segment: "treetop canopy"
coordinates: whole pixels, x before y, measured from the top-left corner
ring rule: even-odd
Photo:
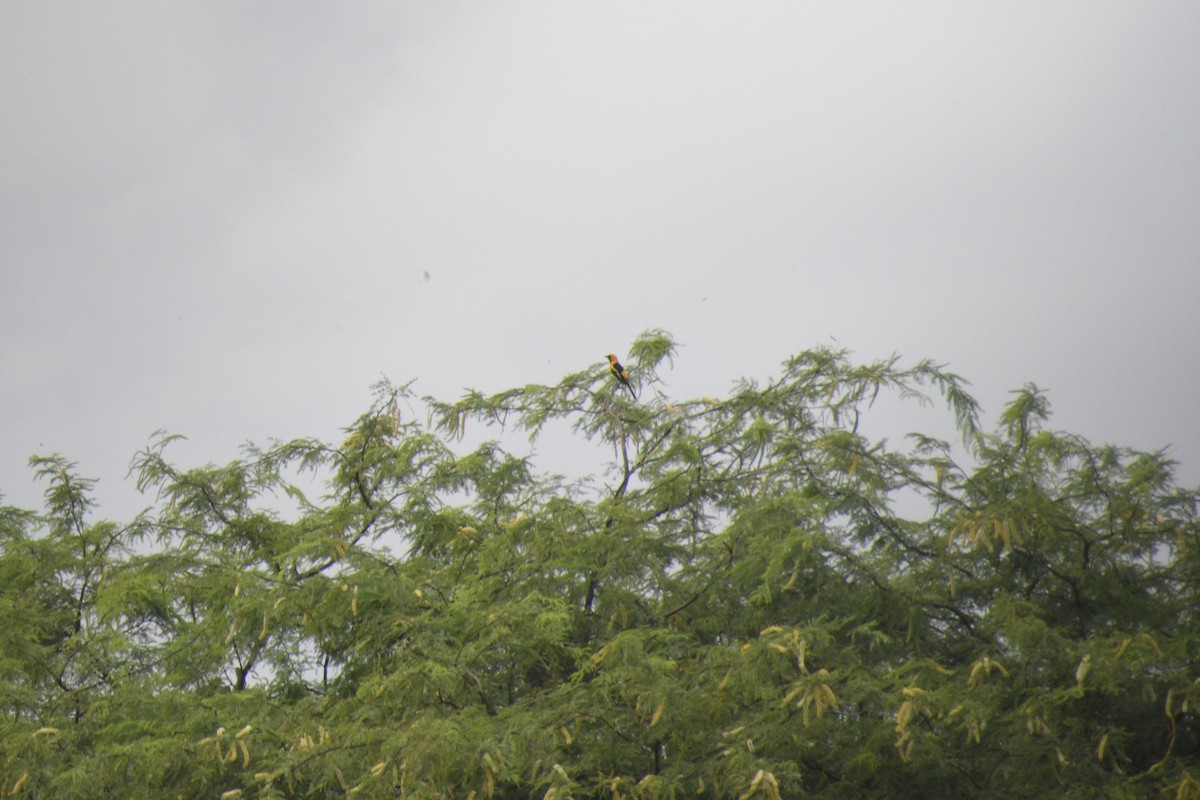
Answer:
[[[789,358],[775,378],[740,383],[724,398],[674,399],[661,388],[676,344],[658,330],[637,339],[625,360],[636,401],[600,362],[557,382],[440,401],[385,382],[339,444],[303,439],[250,448],[225,466],[180,467],[169,458],[173,436],[162,433],[134,458],[131,473],[154,505],[124,524],[93,518],[90,482],[60,455],[32,459],[47,498],[40,512],[0,506],[0,797],[296,797],[525,798],[1200,797],[1200,531],[1197,490],[1177,487],[1166,455],[1092,443],[1049,428],[1048,399],[1032,385],[1019,390],[989,432],[962,379],[929,361],[856,364],[844,350],[814,349]],[[501,429],[548,436],[548,423],[565,421],[575,436],[605,445],[595,471],[575,481],[547,473],[501,446]],[[919,433],[897,444],[866,437],[861,424],[882,394],[944,407],[961,435],[961,446]],[[481,426],[497,438],[463,449],[466,431]],[[296,477],[304,473],[320,484],[320,497]]]

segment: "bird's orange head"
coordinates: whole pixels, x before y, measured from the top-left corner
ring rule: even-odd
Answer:
[[[618,361],[618,359],[616,355],[612,354],[608,354],[607,357],[610,363],[614,363]]]

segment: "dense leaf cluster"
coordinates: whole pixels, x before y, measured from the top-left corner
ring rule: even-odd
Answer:
[[[43,513],[0,507],[0,796],[58,797],[765,798],[1200,797],[1200,494],[1177,487],[1165,456],[1102,446],[1047,429],[1047,400],[1032,386],[1018,393],[988,434],[959,378],[930,363],[853,365],[842,351],[802,352],[768,383],[741,383],[727,398],[677,401],[658,393],[658,370],[675,352],[666,334],[648,333],[634,345],[628,365],[642,391],[636,404],[600,367],[569,375],[559,383],[442,403],[426,397],[428,419],[408,420],[408,389],[386,385],[339,446],[307,439],[253,449],[226,466],[183,469],[166,458],[173,437],[163,435],[135,459],[133,474],[156,505],[125,526],[91,518],[90,484],[59,456],[33,460],[47,488]],[[599,467],[584,481],[549,475],[492,441],[461,453],[454,446],[482,423],[537,436],[562,421],[594,444]],[[901,448],[862,436],[859,423],[881,393],[922,402],[941,397],[962,433],[962,447],[915,435]],[[323,497],[301,491],[302,475],[322,482]]]

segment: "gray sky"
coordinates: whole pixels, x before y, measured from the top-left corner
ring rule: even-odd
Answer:
[[[190,437],[174,454],[187,464],[234,459],[241,441],[312,435],[332,438],[370,403],[369,385],[383,376],[449,400],[469,386],[488,391],[555,379],[624,348],[643,329],[666,328],[684,345],[668,390],[685,397],[722,394],[738,376],[768,377],[786,356],[818,344],[843,344],[860,357],[933,357],[971,380],[991,424],[1010,391],[1030,380],[1050,390],[1055,427],[1150,450],[1169,445],[1188,484],[1200,480],[1200,3],[1182,2],[801,3],[613,2],[432,3],[16,2],[0,4],[0,490],[9,504],[39,506],[41,490],[25,463],[31,454],[61,452],[100,480],[101,513],[126,519],[141,503],[124,477],[130,458],[158,427]]]

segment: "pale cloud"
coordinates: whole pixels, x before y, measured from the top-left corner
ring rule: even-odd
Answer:
[[[468,385],[490,390],[553,379],[619,349],[643,328],[664,327],[685,343],[671,391],[715,395],[740,375],[765,375],[790,352],[836,340],[867,358],[896,352],[946,361],[975,383],[990,413],[1027,379],[1050,387],[1060,426],[1146,448],[1173,444],[1193,482],[1200,473],[1200,441],[1188,415],[1200,388],[1200,232],[1200,52],[1194,45],[1200,10],[1195,4],[947,4],[917,8],[778,3],[744,6],[694,3],[386,3],[346,7],[243,4],[9,4],[0,9],[0,245],[5,290],[0,295],[1,492],[28,504],[26,455],[59,449],[114,487],[131,453],[160,425],[192,435],[198,459],[228,460],[244,438],[335,433],[367,404],[367,386],[382,374],[448,397]]]

